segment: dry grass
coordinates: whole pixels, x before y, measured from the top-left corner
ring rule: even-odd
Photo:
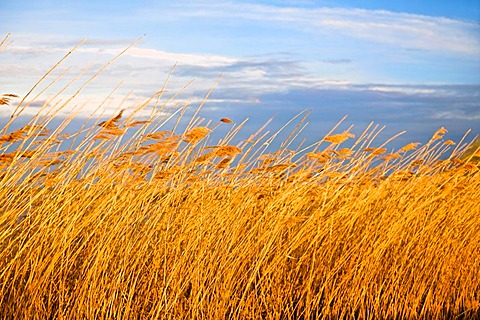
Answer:
[[[16,130],[8,130],[16,119],[15,114],[0,135],[0,317],[42,319],[160,318],[245,319],[340,318],[425,319],[478,318],[480,311],[480,208],[477,201],[480,184],[479,168],[472,156],[461,158],[468,145],[443,139],[447,132],[444,128],[438,129],[427,144],[411,143],[396,151],[388,150],[388,145],[372,146],[379,129],[370,125],[358,138],[347,131],[339,133],[332,132],[308,148],[289,150],[307,118],[302,117],[278,150],[267,154],[264,149],[274,138],[259,131],[248,140],[235,145],[231,143],[241,127],[228,118],[221,118],[218,123],[202,125],[196,111],[183,133],[162,128],[166,117],[178,122],[185,110],[167,112],[162,106],[148,119],[134,119],[136,113],[147,104],[131,112],[121,111],[99,124],[83,128],[77,134],[66,134],[63,130],[74,117],[69,117],[55,129],[48,128],[52,112],[34,117],[28,125]],[[216,144],[210,144],[211,136],[219,126],[231,126],[231,130]],[[15,95],[2,95],[17,114],[23,107]]]

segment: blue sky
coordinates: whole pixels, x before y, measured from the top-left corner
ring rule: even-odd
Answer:
[[[173,65],[177,65],[167,89],[171,96],[190,81],[195,80],[176,100],[183,103],[190,101],[193,107],[197,106],[221,73],[220,81],[201,114],[208,118],[227,116],[239,122],[248,117],[251,130],[273,115],[278,126],[304,109],[311,109],[310,126],[306,131],[308,138],[318,139],[345,115],[349,115],[346,126],[353,124],[360,130],[371,121],[387,126],[386,136],[407,130],[404,140],[425,141],[438,127],[445,126],[449,131],[450,138],[457,139],[468,129],[472,129],[474,135],[480,133],[480,0],[404,1],[160,1],[24,1],[0,0],[1,15],[0,36],[11,33],[9,46],[0,53],[1,92],[24,94],[49,68],[83,38],[88,40],[52,75],[51,79],[67,69],[63,85],[89,65],[85,78],[139,37],[146,34],[142,41],[122,56],[72,102],[72,107],[80,105],[80,116],[88,116],[119,82],[124,82],[108,106],[112,112],[127,95],[125,106],[132,109],[141,101],[160,89]],[[34,106],[48,101],[63,86],[60,80],[32,103],[31,114],[36,112]],[[81,79],[63,94],[67,95],[81,85]]]

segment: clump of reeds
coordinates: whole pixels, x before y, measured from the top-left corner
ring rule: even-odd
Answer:
[[[0,318],[213,318],[242,319],[246,318],[289,319],[335,318],[426,319],[477,318],[480,311],[480,210],[477,193],[480,186],[479,164],[473,160],[478,151],[462,156],[471,145],[445,139],[446,129],[440,128],[427,144],[411,143],[395,150],[374,140],[381,129],[371,124],[357,137],[348,130],[337,134],[334,130],[312,145],[289,149],[302,129],[306,117],[297,117],[298,124],[277,150],[266,153],[265,148],[276,136],[257,132],[247,141],[232,143],[242,126],[223,116],[216,125],[202,123],[196,111],[182,133],[176,127],[165,129],[166,118],[178,124],[187,106],[169,111],[162,105],[147,119],[135,119],[137,113],[149,103],[135,109],[118,111],[105,120],[100,119],[74,133],[63,132],[73,119],[73,115],[54,128],[48,128],[55,110],[34,116],[26,125],[10,130],[27,100],[4,94],[13,116],[0,134]],[[218,124],[232,128],[218,143],[211,143]]]

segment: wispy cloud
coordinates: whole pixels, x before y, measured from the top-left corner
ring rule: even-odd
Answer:
[[[126,56],[142,58],[165,60],[169,61],[171,63],[177,62],[184,65],[189,65],[201,67],[219,68],[231,65],[237,63],[237,59],[216,55],[203,55],[172,53],[167,52],[154,49],[140,48],[132,48],[126,52]]]
[[[324,60],[321,60],[322,63],[333,64],[347,64],[352,62],[352,60],[350,59],[328,59]]]
[[[458,120],[476,121],[480,121],[480,111],[476,112],[472,114],[467,114],[463,112],[455,111],[439,111],[433,115],[433,118],[443,120],[449,120],[453,119]]]
[[[151,4],[119,16],[115,20],[130,26],[128,35],[118,34],[110,41],[111,32],[96,33],[38,87],[36,93],[46,87],[62,71],[70,68],[68,73],[41,96],[38,101],[48,101],[67,83],[90,64],[92,68],[57,99],[63,101],[97,70],[144,32],[150,33],[143,42],[128,51],[110,66],[67,107],[62,115],[77,106],[81,116],[88,116],[120,81],[125,82],[104,107],[111,113],[122,104],[128,109],[133,109],[161,88],[175,63],[176,67],[163,98],[169,99],[191,80],[196,80],[175,100],[179,104],[199,105],[220,74],[221,79],[202,112],[210,118],[220,114],[241,120],[253,115],[252,124],[278,113],[281,122],[305,108],[313,108],[312,120],[315,129],[321,126],[329,127],[348,113],[352,122],[362,124],[373,120],[396,129],[428,134],[441,126],[456,128],[455,135],[467,127],[480,128],[478,72],[480,51],[480,23],[445,18],[349,8],[319,8],[313,3],[306,9],[285,1],[282,6],[264,5],[235,1],[199,1],[193,3],[181,0],[160,5]],[[38,28],[37,34],[22,34],[13,36],[14,42],[2,54],[0,86],[9,92],[20,94],[27,92],[35,82],[83,37],[79,31],[68,37]],[[29,108],[24,115],[33,115],[37,110]],[[95,30],[100,24],[92,24],[89,30]],[[102,17],[96,15],[94,21],[102,21]],[[75,26],[86,21],[77,20]],[[0,117],[10,116],[4,112]]]
[[[480,54],[480,24],[440,17],[435,17],[412,14],[391,12],[382,10],[368,10],[352,8],[331,8],[327,7],[317,8],[282,7],[233,2],[212,3],[208,2],[201,2],[195,5],[190,5],[190,10],[183,10],[181,3],[171,8],[173,17],[181,18],[190,17],[232,19],[232,18],[250,20],[264,23],[268,21],[278,23],[284,28],[294,28],[317,34],[332,34],[363,39],[373,42],[407,49],[438,50],[474,55]],[[142,11],[141,15],[158,18],[158,13],[154,10],[150,12]]]

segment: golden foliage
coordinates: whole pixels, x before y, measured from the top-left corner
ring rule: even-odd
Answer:
[[[202,139],[212,131],[209,128],[205,127],[196,127],[186,132],[182,139],[184,141],[188,143],[195,143]]]
[[[443,144],[448,145],[455,145],[455,142],[451,140],[447,140],[443,142],[445,143]]]
[[[141,121],[135,121],[127,125],[126,127],[133,127],[137,126],[151,123],[151,121],[143,120]]]
[[[225,146],[219,146],[213,151],[216,157],[230,157],[242,154],[242,150],[239,147],[227,145]]]
[[[414,143],[410,143],[406,145],[401,148],[400,148],[399,152],[404,152],[408,151],[415,150],[420,143],[416,142]]]
[[[221,118],[220,121],[224,123],[228,123],[229,124],[234,122],[230,119],[228,118],[227,118]]]
[[[348,132],[344,132],[344,133],[327,136],[322,140],[329,142],[333,144],[340,144],[344,142],[350,138],[354,138],[356,136],[353,134]]]
[[[231,163],[234,160],[231,158],[224,158],[226,159],[222,159],[216,166],[217,169],[224,169],[228,167]]]
[[[471,145],[468,158],[462,155],[463,145],[452,151],[453,140],[433,144],[448,133],[442,126],[421,149],[417,143],[406,144],[395,153],[388,153],[385,147],[370,148],[377,132],[366,130],[349,149],[339,145],[356,135],[347,131],[327,136],[312,147],[285,150],[295,147],[295,139],[304,126],[298,124],[276,152],[272,142],[277,135],[256,134],[234,147],[235,129],[226,135],[218,145],[207,147],[213,129],[206,127],[190,127],[203,121],[196,113],[181,134],[184,109],[170,111],[156,103],[148,120],[133,120],[148,103],[138,107],[122,125],[123,110],[109,119],[89,128],[87,124],[77,133],[66,135],[62,132],[74,119],[73,114],[49,132],[52,116],[66,105],[31,118],[28,125],[12,131],[7,124],[0,134],[0,319],[303,319],[477,319],[480,312],[480,272],[478,260],[480,248],[479,164],[473,161],[479,149]],[[0,105],[7,105],[17,95],[0,95]],[[229,118],[221,118],[220,123],[233,123]],[[126,136],[128,128],[141,126]],[[331,144],[320,150],[322,140]],[[153,96],[160,99],[163,89]],[[12,115],[12,122],[22,120]]]
[[[245,162],[251,151],[227,144],[197,148],[193,146],[179,147],[182,140],[195,143],[210,133],[204,126],[179,135],[169,131],[147,132],[121,146],[83,142],[84,149],[62,149],[64,140],[52,145],[58,134],[40,139],[42,143],[0,154],[0,271],[1,317],[126,318],[190,318],[218,318],[241,319],[262,314],[281,314],[286,318],[340,318],[353,314],[379,318],[423,318],[446,319],[460,315],[474,316],[480,302],[471,292],[478,292],[480,280],[475,257],[480,256],[480,215],[476,191],[480,186],[480,171],[474,163],[455,157],[442,162],[434,148],[424,150],[409,158],[400,153],[387,153],[387,148],[342,148],[311,151],[293,161],[296,152],[284,150],[261,154]],[[49,132],[39,127],[25,128],[0,136],[5,142],[34,140],[29,132]],[[117,126],[105,125],[93,139],[114,137],[125,132]],[[329,138],[334,145],[351,136]],[[408,144],[398,152],[416,149],[417,144]],[[235,167],[231,167],[235,157],[244,154]],[[108,121],[115,124],[120,114]],[[438,308],[448,304],[450,309]]]
[[[17,98],[20,96],[13,94],[4,94],[0,95],[0,105],[9,105],[12,98]]]
[[[103,121],[97,125],[106,129],[110,129],[114,130],[118,129],[117,123],[121,118],[123,114],[124,110],[122,109],[116,116],[106,121]]]

